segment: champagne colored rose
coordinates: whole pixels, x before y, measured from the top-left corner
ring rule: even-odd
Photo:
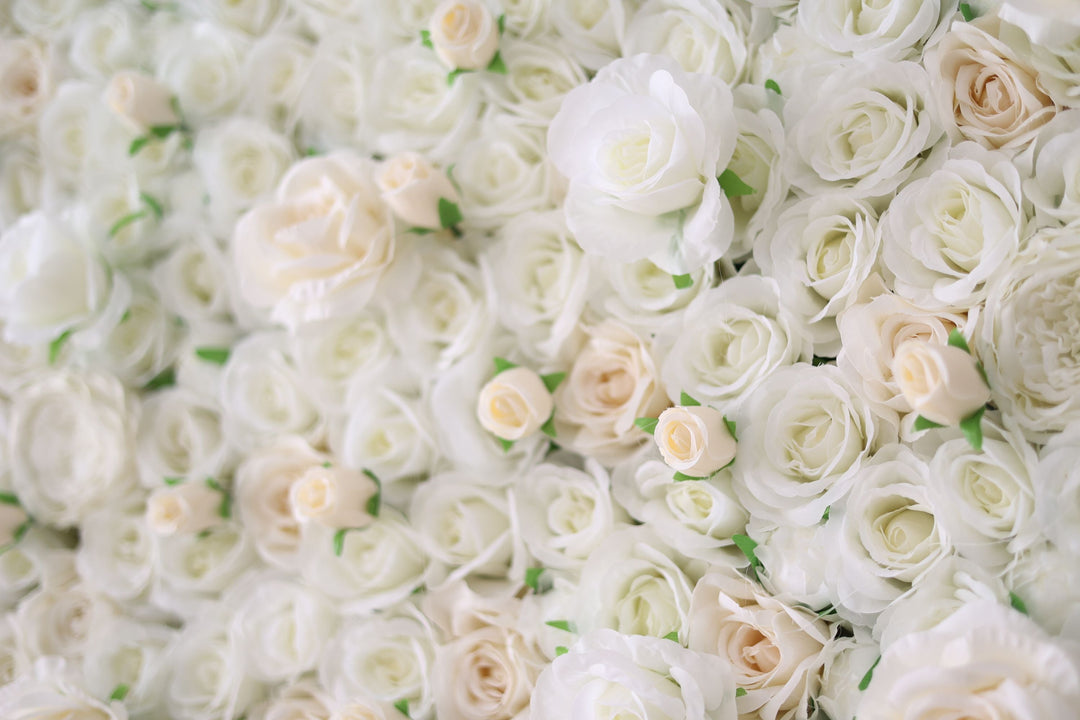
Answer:
[[[409,224],[423,228],[440,229],[439,201],[443,198],[456,204],[460,198],[446,174],[434,167],[428,159],[416,153],[406,152],[391,158],[383,164],[376,176],[376,182],[382,194],[382,199],[400,219]]]
[[[918,414],[934,422],[944,425],[956,425],[984,405],[990,399],[990,390],[979,373],[975,359],[964,350],[950,346],[909,340],[898,349],[893,362],[893,374],[904,397]]]
[[[160,535],[170,535],[178,533],[195,533],[216,525],[221,521],[219,510],[222,500],[222,494],[206,485],[196,482],[188,482],[177,486],[158,489],[147,500],[146,520],[152,531]]]
[[[550,416],[554,407],[552,396],[537,373],[525,367],[515,367],[501,373],[486,384],[479,394],[477,412],[481,425],[496,436],[508,440],[518,440],[536,432]]]
[[[436,7],[429,25],[431,41],[440,60],[452,69],[456,68],[476,70],[486,68],[498,50],[499,36],[497,24],[490,11],[485,5],[477,0],[446,0]]]
[[[727,465],[735,456],[736,442],[729,431],[720,412],[710,407],[700,406],[696,407],[675,407],[665,410],[660,416],[654,434],[655,441],[666,463],[678,472],[693,476],[707,476]]]
[[[156,126],[172,125],[178,123],[179,119],[172,106],[170,90],[147,75],[132,71],[120,71],[113,76],[106,89],[106,101],[111,110],[127,122],[141,129],[145,129]]]
[[[0,504],[0,548],[12,544],[15,540],[18,529],[27,519],[27,513],[20,507],[16,505]]]
[[[313,466],[291,484],[289,499],[295,518],[302,522],[310,520],[332,528],[357,528],[367,526],[373,519],[366,509],[368,501],[378,490],[376,483],[362,472],[339,466]]]

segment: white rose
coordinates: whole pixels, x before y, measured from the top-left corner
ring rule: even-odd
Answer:
[[[231,350],[222,376],[219,393],[225,421],[226,434],[239,446],[249,448],[275,435],[286,434],[301,434],[307,439],[315,439],[322,434],[325,425],[317,409],[302,387],[296,369],[287,353],[287,340],[284,333],[271,332],[250,334]]]
[[[32,664],[26,653],[21,636],[17,629],[15,613],[7,613],[0,617],[0,680],[6,686],[17,678],[26,675]]]
[[[1080,32],[1080,17],[1075,6],[1064,0],[1004,0],[996,13],[1004,21],[1022,28],[1034,43],[1051,45],[1074,40]]]
[[[649,259],[628,263],[595,262],[591,265],[604,274],[605,283],[591,293],[590,303],[596,310],[612,317],[638,333],[652,334],[670,325],[676,325],[691,309],[706,303],[707,293],[722,275],[712,263],[689,273],[692,285],[687,288],[677,288],[671,275]]]
[[[0,162],[0,226],[5,228],[15,223],[20,216],[31,213],[41,205],[44,185],[44,172],[38,150],[29,144],[6,143],[5,157]]]
[[[196,121],[225,116],[236,107],[242,92],[241,58],[247,43],[242,37],[220,26],[207,22],[183,23],[168,30],[166,35],[157,39],[158,57],[158,78],[174,92],[185,115]]]
[[[859,290],[876,267],[881,240],[876,211],[869,203],[847,194],[826,194],[804,199],[788,206],[775,221],[775,230],[754,246],[754,257],[763,274],[776,279],[783,305],[801,319],[814,339],[814,354],[825,357],[835,357],[842,347],[836,317],[857,301]]]
[[[30,37],[5,37],[0,45],[0,113],[0,138],[5,138],[31,126],[50,98],[53,84],[53,71],[46,45]]]
[[[64,658],[41,658],[35,663],[30,671],[6,686],[0,696],[0,714],[14,720],[66,720],[73,717],[82,720],[128,720],[128,713],[123,704],[118,702],[105,703],[95,698],[80,685],[73,667],[69,666]]]
[[[763,567],[758,569],[758,574],[763,586],[778,599],[789,604],[802,604],[818,610],[826,608],[833,601],[827,581],[827,558],[831,548],[826,545],[828,538],[822,526],[802,527],[783,525],[772,531],[754,550]]]
[[[156,82],[152,77],[135,71],[123,70],[112,76],[105,90],[105,98],[108,105],[115,114],[131,125],[134,130],[144,132],[155,126],[169,126],[176,125],[180,119],[173,108],[171,91],[166,87]]]
[[[892,411],[907,413],[912,409],[901,392],[892,371],[895,354],[898,348],[908,341],[917,340],[928,343],[945,344],[951,331],[966,325],[966,316],[944,311],[934,312],[920,308],[891,293],[884,293],[867,302],[853,305],[840,314],[837,323],[842,343],[836,364],[845,376],[856,385],[862,395],[883,414]]]
[[[245,529],[234,523],[225,523],[210,528],[205,533],[181,534],[164,537],[159,540],[160,565],[158,566],[161,582],[152,595],[153,603],[189,620],[199,616],[213,600],[243,572],[258,561]]]
[[[1018,520],[1032,522],[1035,518],[1030,517],[1029,494],[1034,484],[1035,509],[1039,530],[1064,552],[1080,552],[1080,503],[1075,501],[1080,484],[1080,458],[1077,451],[1080,434],[1073,425],[1063,433],[1052,437],[1042,450],[1037,466],[1030,464],[1022,467],[1024,484],[1017,488],[1023,495],[1008,505],[1002,504],[998,506],[1005,510],[1007,518],[1015,513]],[[1023,443],[1024,460],[1030,463],[1031,448]],[[1038,478],[1038,483],[1032,483],[1032,476]],[[1019,505],[1018,512],[1012,508],[1013,504]],[[1002,501],[1010,496],[1003,494]],[[1008,548],[1013,551],[1013,543]]]
[[[1052,98],[1045,92],[1028,60],[1001,39],[1002,23],[991,13],[969,22],[955,21],[937,45],[925,54],[925,62],[937,100],[937,107],[952,138],[973,140],[987,148],[1017,149],[1025,147],[1058,110]]]
[[[565,379],[556,390],[555,396],[557,432],[560,444],[581,453],[591,455],[604,464],[615,464],[648,438],[632,424],[637,417],[655,417],[667,404],[649,345],[628,329],[615,321],[609,321],[585,329],[588,339],[576,358]]]
[[[1080,385],[1080,374],[1072,358],[1074,349],[1080,346],[1080,326],[1074,318],[1077,284],[1080,278],[1080,229],[1071,227],[1059,231],[1043,231],[1031,238],[1010,266],[999,270],[988,293],[985,311],[980,317],[977,340],[981,359],[985,365],[994,401],[1004,414],[1016,421],[1029,441],[1044,442],[1080,416],[1080,396],[1075,391]]]
[[[48,343],[66,332],[83,328],[91,324],[107,303],[111,285],[108,270],[87,242],[63,223],[41,212],[35,212],[23,217],[0,235],[0,276],[3,280],[0,295],[0,316],[4,319],[5,339],[22,344]]]
[[[1000,31],[1000,38],[1020,55],[1030,62],[1037,79],[1037,86],[1061,106],[1076,107],[1080,102],[1080,93],[1077,89],[1078,65],[1080,46],[1080,17],[1074,16],[1071,22],[1066,16],[1066,9],[1059,11],[1054,19],[1059,36],[1050,41],[1040,41],[1037,35],[1044,34],[1033,30],[1016,15],[1016,3],[1002,5],[997,13],[1003,21]]]
[[[856,719],[856,709],[864,692],[858,688],[862,679],[880,656],[880,647],[861,626],[855,625],[854,637],[836,639],[823,654],[821,689],[815,699],[818,707],[831,718]]]
[[[566,93],[587,81],[584,69],[569,54],[565,44],[560,39],[553,36],[545,36],[542,42],[533,42],[515,39],[507,35],[504,39],[500,54],[507,68],[506,85],[507,94],[494,97],[493,102],[505,108],[515,116],[535,121],[548,122],[557,112]],[[507,26],[511,26],[508,12]]]
[[[29,518],[25,510],[18,505],[5,502],[0,506],[0,548],[7,548],[15,543],[18,536],[26,531],[25,526]]]
[[[292,483],[289,492],[289,500],[294,516],[301,522],[314,521],[331,528],[359,528],[370,524],[374,518],[367,509],[370,501],[379,491],[379,486],[365,473],[339,466],[328,466],[324,465],[310,467]]]
[[[38,520],[63,527],[75,526],[90,512],[123,498],[130,490],[134,479],[133,448],[133,426],[136,419],[136,407],[120,382],[108,375],[56,371],[45,375],[18,393],[13,400],[8,438],[13,488],[26,508]]]
[[[167,256],[153,267],[152,278],[163,304],[172,312],[189,324],[225,320],[230,308],[231,286],[228,274],[228,261],[225,254],[206,229],[195,223],[178,222],[171,224],[167,221],[157,232],[176,236],[177,241]]]
[[[382,274],[394,259],[395,245],[392,215],[379,196],[371,176],[372,164],[348,151],[338,151],[329,155],[309,158],[296,163],[279,182],[274,201],[258,206],[244,215],[237,224],[232,241],[232,256],[239,278],[241,295],[255,307],[271,310],[274,320],[291,325],[340,315],[361,308],[371,297]]]
[[[64,578],[64,582],[48,583],[24,599],[17,608],[16,616],[23,633],[29,655],[35,657],[56,655],[78,660],[90,642],[93,629],[117,614],[117,609],[105,596],[95,592],[79,579],[72,568],[70,577]]]
[[[574,57],[587,69],[593,71],[599,70],[620,56],[620,47],[625,31],[627,8],[622,0],[550,0],[547,10],[549,20],[557,36],[564,40]]]
[[[223,4],[210,0],[195,0],[192,4],[195,13],[219,25],[233,28],[254,36],[262,35],[279,23],[285,14],[287,3],[282,0],[248,0]]]
[[[486,5],[478,0],[444,0],[435,9],[428,26],[431,42],[437,55],[447,67],[476,70],[485,69],[498,51],[500,34],[494,17]]]
[[[376,180],[384,201],[402,221],[412,226],[429,229],[441,229],[439,208],[442,200],[456,204],[459,200],[457,192],[447,175],[418,153],[405,152],[390,158],[379,169]]]
[[[0,554],[0,607],[7,609],[14,608],[18,600],[40,584],[47,573],[47,567],[54,552],[62,546],[60,539],[54,532],[40,526],[32,525],[21,541]]]
[[[771,90],[745,84],[734,89],[735,115],[740,130],[727,168],[755,192],[729,198],[734,216],[735,238],[727,255],[732,258],[749,254],[789,193],[789,183],[783,171],[784,161],[785,131],[778,113],[772,106]]]
[[[1006,581],[1016,595],[1023,601],[1030,616],[1047,632],[1066,637],[1073,641],[1080,641],[1080,577],[1072,551],[1059,548],[1049,543],[1043,543],[1016,557],[1006,576]]]
[[[640,55],[610,63],[588,84],[569,92],[548,131],[548,149],[552,162],[569,181],[565,206],[568,226],[585,251],[624,263],[648,257],[671,274],[684,274],[721,257],[731,244],[733,228],[731,210],[717,179],[733,153],[736,127],[730,91],[719,78],[686,73],[672,60],[662,56]]]
[[[798,23],[818,43],[837,52],[848,53],[859,59],[878,58],[897,60],[918,54],[920,47],[933,33],[945,19],[954,13],[956,8],[942,0],[891,0],[882,4],[862,5],[854,9],[846,7],[837,0],[809,0],[799,6]]]
[[[365,394],[353,393],[348,417],[339,438],[333,443],[346,465],[356,469],[369,469],[384,483],[389,491],[396,494],[394,487],[399,481],[431,474],[439,461],[438,443],[434,433],[432,415],[424,404],[413,398],[385,389],[374,391],[370,388]]]
[[[741,78],[749,58],[747,34],[749,22],[742,10],[733,3],[705,3],[698,0],[649,0],[634,12],[626,28],[622,54],[629,56],[641,53],[665,54],[675,58],[683,69],[689,72],[718,76],[730,85],[736,85]]]
[[[528,356],[538,355],[547,360],[556,359],[570,342],[579,320],[590,288],[591,268],[582,251],[566,227],[563,214],[557,210],[541,213],[526,212],[511,219],[500,229],[497,242],[492,245],[487,255],[498,300],[496,305],[502,324],[514,333]]]
[[[573,608],[575,624],[583,633],[599,628],[610,628],[624,634],[645,635],[661,638],[674,632],[684,641],[687,635],[690,597],[696,576],[687,574],[675,560],[686,560],[670,549],[646,526],[636,526],[612,532],[592,551],[580,573],[581,580]]]
[[[787,174],[792,184],[808,194],[845,187],[863,198],[888,194],[906,180],[920,163],[923,153],[933,147],[942,135],[942,130],[932,110],[929,78],[921,66],[912,62],[892,63],[873,61],[868,63],[850,62],[821,80],[799,83],[784,108],[784,119],[788,134]],[[844,138],[843,142],[829,142],[830,138]]]
[[[92,8],[81,13],[72,33],[70,56],[71,62],[82,75],[108,78],[125,67],[134,67],[138,65],[142,49],[138,32],[142,24],[134,8],[121,5],[108,5],[97,8]]]
[[[315,525],[307,527],[304,536],[302,572],[306,581],[335,600],[341,613],[350,616],[365,616],[375,610],[388,608],[405,599],[426,581],[431,559],[402,515],[384,504],[377,520],[362,530],[346,532],[341,541],[341,555],[335,554],[335,531]]]
[[[956,425],[986,404],[990,397],[990,390],[979,371],[974,357],[962,349],[946,345],[928,343],[917,340],[908,340],[896,350],[893,361],[893,375],[902,394],[915,413],[941,425]]]
[[[238,642],[246,657],[246,673],[264,682],[278,682],[294,680],[314,668],[324,644],[333,636],[337,623],[336,613],[328,599],[295,578],[271,571],[238,581],[230,589],[223,602],[232,608],[234,628],[238,635]]]
[[[151,531],[159,535],[169,535],[187,533],[197,533],[221,523],[222,517],[221,509],[223,500],[221,493],[205,484],[193,480],[174,487],[159,488],[148,497],[146,508],[146,522]]]
[[[773,373],[742,406],[736,418],[739,449],[732,469],[735,491],[742,504],[755,516],[780,524],[810,526],[818,523],[828,506],[844,497],[855,484],[858,472],[876,448],[896,438],[895,422],[873,416],[868,405],[850,386],[846,377],[836,367],[799,364]]]
[[[822,650],[829,644],[831,633],[829,626],[807,609],[790,606],[760,591],[755,583],[731,570],[704,576],[695,587],[690,607],[688,645],[691,650],[718,655],[730,664],[736,685],[747,691],[737,702],[740,714],[754,713],[763,720],[773,720],[790,717],[802,717],[808,698],[816,694]]]
[[[1080,702],[1080,671],[1074,654],[1043,633],[1021,614],[991,602],[973,602],[931,631],[907,635],[886,650],[857,709],[858,717],[867,720],[901,717],[918,712],[930,717],[1011,716],[1067,717]]]
[[[103,111],[113,115],[102,105],[100,88],[96,85],[75,80],[66,80],[58,87],[54,96],[42,111],[38,120],[38,137],[49,140],[38,148],[44,165],[48,172],[51,183],[68,190],[72,189],[96,150],[99,119]]]
[[[165,692],[165,700],[170,717],[180,720],[212,720],[216,718],[237,717],[262,694],[262,688],[247,672],[244,649],[239,633],[231,632],[226,620],[217,612],[185,626],[169,659],[170,675]]]
[[[132,278],[130,299],[122,314],[111,327],[102,321],[99,327],[104,335],[90,355],[93,361],[129,385],[143,386],[164,371],[175,359],[180,332],[174,318],[159,301],[158,294],[150,285],[147,278],[140,275]]]
[[[1073,169],[1080,160],[1077,148],[1077,140],[1080,135],[1080,110],[1070,110],[1059,114],[1040,131],[1031,147],[1031,176],[1024,179],[1024,195],[1035,206],[1035,217],[1039,225],[1067,224],[1080,220],[1080,175]]]
[[[314,49],[314,45],[305,38],[283,28],[281,31],[272,31],[256,39],[247,55],[244,70],[244,84],[247,89],[245,104],[253,110],[256,116],[263,119],[277,129],[290,131],[297,120],[296,116],[300,110],[302,93],[308,83]]]
[[[554,408],[553,398],[540,376],[535,371],[525,367],[513,367],[499,373],[480,390],[477,403],[477,412],[480,423],[487,430],[502,439],[515,441],[535,433],[550,417]]]
[[[88,690],[97,697],[107,698],[122,685],[128,689],[123,699],[123,706],[134,716],[152,716],[163,711],[164,690],[169,668],[169,648],[177,632],[163,624],[140,622],[125,618],[117,618],[102,624],[94,629],[83,659],[82,668]]]
[[[707,406],[680,407],[667,408],[660,414],[654,433],[654,439],[666,463],[677,472],[696,477],[708,476],[728,465],[734,458],[736,451],[736,442],[726,425],[724,417],[719,411]]]
[[[542,566],[559,569],[579,569],[592,551],[616,526],[617,522],[626,516],[612,503],[607,472],[595,461],[587,459],[584,471],[571,467],[545,463],[534,466],[517,482],[514,507],[522,539],[530,553]]]
[[[734,720],[737,716],[734,681],[728,664],[718,657],[685,649],[677,643],[657,638],[623,636],[609,630],[598,630],[583,637],[565,654],[558,658],[539,676],[533,696],[529,720],[560,720],[581,714],[587,717],[603,717],[623,709],[628,713],[644,707],[650,720]]]
[[[643,450],[617,466],[612,474],[612,495],[634,519],[652,528],[665,543],[683,555],[712,565],[729,566],[745,566],[745,556],[734,546],[731,537],[744,532],[749,515],[737,501],[732,487],[730,471],[722,471],[705,480],[675,482],[670,468],[656,457],[656,447],[646,446]]]
[[[114,506],[88,515],[80,525],[80,543],[76,552],[76,565],[80,575],[97,591],[119,601],[141,599],[157,575],[158,554],[153,535],[144,519],[141,504],[127,507]]]
[[[408,703],[409,715],[416,719],[428,717],[434,705],[433,688],[429,673],[435,658],[432,630],[424,616],[405,604],[401,613],[391,611],[391,616],[381,615],[359,619],[345,625],[324,648],[318,667],[319,680],[342,704],[361,696],[388,703],[404,700]]]
[[[290,101],[285,111],[290,122],[298,123],[303,133],[304,147],[328,148],[354,144],[364,131],[365,121],[363,115],[369,96],[367,70],[371,62],[370,54],[356,42],[355,32],[340,30],[322,37],[315,47],[313,59],[304,63],[307,71],[297,80],[299,99]],[[431,63],[442,70],[441,65],[432,58]]]
[[[229,466],[232,454],[224,436],[220,407],[213,401],[185,388],[169,388],[153,394],[144,403],[136,438],[136,453],[142,486],[155,489],[167,478],[191,479],[200,482],[207,476],[216,477]]]
[[[168,201],[145,191],[146,185],[132,172],[116,172],[111,169],[96,168],[92,159],[83,169],[84,174],[94,180],[87,180],[78,191],[78,200],[71,217],[95,243],[106,260],[114,265],[130,267],[141,264],[165,247],[164,241],[169,238],[157,234],[160,219],[157,210],[163,208]],[[98,137],[86,141],[97,144]]]
[[[277,689],[272,699],[259,706],[253,715],[261,720],[331,720],[333,701],[313,680],[305,678]]]
[[[927,465],[904,446],[892,445],[861,470],[846,501],[832,508],[827,526],[834,551],[829,555],[827,576],[839,601],[836,605],[842,614],[853,613],[857,620],[880,613],[953,551],[952,541],[943,523],[939,521]]]

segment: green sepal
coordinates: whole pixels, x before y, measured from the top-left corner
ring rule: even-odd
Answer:
[[[505,14],[500,14],[497,19],[497,28],[500,35],[504,34],[505,30]]]
[[[16,506],[20,506],[20,502],[15,494],[8,492],[0,492],[0,503],[8,505]]]
[[[500,357],[494,357],[493,361],[496,369],[494,374],[497,375],[507,370],[517,367],[519,366],[517,364]]]
[[[503,60],[499,51],[496,52],[486,69],[489,72],[506,75],[508,72],[508,68]]]
[[[122,229],[135,222],[147,216],[148,212],[145,208],[123,216],[113,223],[108,232],[108,237],[115,237]]]
[[[155,376],[144,385],[143,391],[151,391],[176,385],[176,374],[174,368],[170,367],[164,370]]]
[[[957,329],[953,329],[948,336],[947,343],[950,346],[958,348],[969,354],[972,354],[970,348],[962,333]]]
[[[724,423],[727,428],[733,439],[738,440],[736,432],[736,421],[728,419],[725,414],[723,418]]]
[[[332,463],[330,461],[326,461],[321,464],[321,467],[328,469],[332,467]]]
[[[214,347],[199,347],[195,349],[195,355],[200,359],[214,364],[223,365],[228,361],[231,351],[229,348]]]
[[[438,203],[438,211],[441,228],[452,228],[463,220],[464,218],[458,205],[446,198],[440,197]]]
[[[690,274],[683,274],[679,275],[673,275],[672,277],[674,285],[677,289],[683,289],[691,287],[693,284],[693,280]]]
[[[966,22],[970,22],[975,19],[976,15],[968,3],[964,2],[961,2],[958,8],[963,18]]]
[[[699,406],[702,404],[700,402],[689,395],[685,392],[680,392],[680,405],[685,407],[694,406]]]
[[[546,621],[545,624],[556,629],[562,630],[567,632],[576,633],[577,629],[573,624],[566,620],[553,620],[549,621]]]
[[[514,441],[505,439],[500,437],[496,436],[496,439],[499,443],[505,453],[509,451],[512,447],[514,445]]]
[[[663,639],[672,641],[678,643],[679,639],[678,631],[673,631],[663,636]]]
[[[382,483],[375,473],[366,468],[361,471],[372,480],[376,486],[376,492],[368,500],[366,506],[367,513],[373,517],[378,517],[381,510]]]
[[[822,357],[814,355],[812,359],[812,365],[816,367],[835,361],[835,358]]]
[[[881,660],[881,656],[879,656],[870,667],[859,682],[858,687],[859,691],[865,691],[869,686],[872,680],[873,674],[875,669]]]
[[[13,535],[13,542],[17,544],[23,539],[29,530],[33,523],[33,519],[29,517],[17,527]]]
[[[1011,607],[1025,615],[1029,614],[1027,607],[1023,600],[1014,592],[1010,591],[1009,594],[1010,603]]]
[[[691,476],[684,474],[680,472],[675,472],[673,478],[674,482],[690,481],[694,481],[708,479],[705,477],[695,476]]]
[[[218,513],[221,518],[226,519],[231,518],[231,497],[228,490],[225,488],[212,477],[207,477],[205,480],[206,485],[217,492],[221,493],[222,499],[218,509]]]
[[[525,574],[525,584],[536,594],[542,594],[548,592],[553,588],[553,584],[550,578],[546,573],[546,569],[542,567],[534,567],[532,568],[527,568]]]
[[[130,689],[128,685],[124,684],[118,684],[109,696],[109,701],[123,701],[128,694]]]
[[[760,560],[756,555],[756,548],[759,544],[748,536],[743,534],[735,534],[731,538],[736,547],[741,551],[748,560],[751,566],[756,569],[764,567]]]
[[[554,393],[556,389],[566,376],[566,372],[558,372],[539,376],[549,393]]]
[[[555,651],[556,657],[558,657],[568,653],[568,648],[564,646],[556,646]]]
[[[50,343],[48,351],[48,363],[51,365],[55,364],[58,359],[63,346],[70,337],[72,333],[71,329],[64,332]]]
[[[420,31],[420,39],[422,46],[430,49],[434,49],[433,43],[431,39],[430,31],[425,29]]]
[[[772,79],[767,79],[764,84],[765,88],[772,91],[778,95],[782,95],[780,87],[776,81]]]
[[[653,418],[643,417],[634,419],[634,425],[640,429],[650,434],[654,434],[658,422],[658,418]]]
[[[756,193],[756,189],[745,183],[733,170],[727,169],[718,176],[718,180],[725,195],[730,198],[744,196]]]
[[[557,438],[557,432],[554,421],[554,411],[552,414],[540,428],[543,433],[553,439]]]
[[[429,234],[436,232],[435,230],[429,228],[417,227],[411,227],[406,230],[406,232],[421,236]]]
[[[343,553],[345,537],[346,535],[352,528],[341,528],[334,533],[333,540],[333,549],[335,556],[340,557]]]
[[[823,608],[815,613],[817,618],[823,618],[831,616],[836,614],[836,609],[834,605],[828,604]]]
[[[916,417],[914,424],[914,429],[917,431],[945,427],[920,415]]]
[[[450,72],[447,76],[447,84],[452,86],[455,81],[456,81],[457,77],[463,74],[473,72],[472,70],[464,69],[460,68],[456,68]]]
[[[146,144],[148,144],[151,138],[144,135],[135,138],[131,143],[128,150],[129,156],[134,156],[140,152]]]
[[[742,697],[747,695],[747,690],[741,687],[737,687],[735,693],[735,698]]]
[[[981,428],[981,421],[986,408],[984,405],[974,413],[961,421],[959,426],[965,437],[973,449],[977,451],[982,451],[983,435]]]
[[[159,220],[164,216],[164,210],[159,200],[158,200],[146,192],[140,192],[140,198]]]
[[[825,511],[824,511],[820,522],[823,523],[827,522],[829,520],[831,511],[831,505],[826,507]]]
[[[984,382],[989,389],[990,386],[989,380],[984,366],[981,361],[976,361],[976,368]]]
[[[169,125],[161,125],[151,126],[149,129],[149,135],[155,138],[164,139],[173,133],[181,130],[182,126],[178,124],[171,124]]]
[[[401,714],[407,717],[410,717],[409,712],[408,699],[402,699],[397,701],[393,705]]]
[[[304,151],[304,155],[308,157],[316,156],[320,154],[320,151],[316,148],[312,146],[308,146]]]
[[[167,476],[163,478],[164,484],[168,486],[174,486],[180,484],[184,482],[184,478],[177,476]]]

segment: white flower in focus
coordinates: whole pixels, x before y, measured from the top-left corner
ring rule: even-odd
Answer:
[[[540,376],[533,370],[523,367],[513,367],[498,374],[481,389],[478,399],[477,412],[481,425],[487,430],[502,439],[513,441],[521,439],[534,433],[548,420],[554,408],[554,401]]]
[[[445,0],[436,7],[428,26],[431,41],[437,55],[446,66],[452,69],[480,70],[486,68],[498,50],[499,32],[495,18],[485,4],[479,0]]]

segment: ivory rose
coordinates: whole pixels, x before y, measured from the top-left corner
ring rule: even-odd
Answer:
[[[710,475],[727,465],[735,456],[736,444],[720,412],[707,406],[670,408],[661,413],[654,431],[654,437],[665,462],[678,472],[696,477]]]
[[[500,373],[483,387],[479,395],[477,411],[481,424],[484,428],[498,437],[511,441],[523,438],[537,431],[551,415],[554,405],[552,397],[538,374],[529,368],[513,367]]]
[[[402,221],[414,226],[429,229],[441,228],[439,205],[442,199],[456,204],[459,200],[458,193],[444,172],[436,168],[424,156],[406,151],[387,160],[377,172],[376,181],[384,201]]]
[[[990,390],[977,368],[975,358],[960,348],[917,341],[909,341],[899,347],[893,361],[893,374],[904,397],[916,412],[927,419],[942,425],[956,425],[984,405],[990,399]]]
[[[180,121],[172,106],[172,96],[170,90],[156,82],[153,78],[141,73],[125,70],[114,75],[106,88],[106,102],[114,113],[139,131],[144,131],[152,127],[173,125]]]
[[[445,0],[435,8],[428,27],[432,44],[440,60],[450,68],[477,70],[487,67],[498,50],[499,32],[495,18],[485,4],[479,0]]]

